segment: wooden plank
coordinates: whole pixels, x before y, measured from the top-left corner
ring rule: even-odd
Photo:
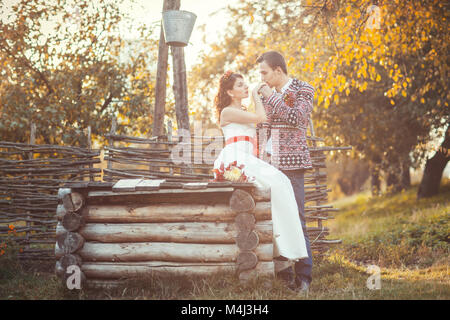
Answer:
[[[161,189],[153,191],[136,191],[132,194],[137,195],[142,195],[163,194],[167,193],[168,194],[174,194],[174,195],[182,193],[197,192],[207,193],[212,192],[233,192],[235,188],[209,188],[198,190],[187,191],[184,189]],[[88,199],[99,197],[117,197],[123,195],[127,196],[130,193],[126,192],[120,192],[98,191],[92,191],[88,193]]]
[[[115,192],[119,193],[120,192],[134,192],[137,184],[138,184],[143,180],[141,179],[121,179],[112,187],[112,191]]]
[[[239,231],[235,223],[231,222],[172,222],[170,223],[90,223],[79,229],[78,233],[87,241],[96,241],[105,243],[146,242],[170,242],[193,243],[234,243],[238,235]],[[273,238],[272,228],[272,221],[267,220],[257,222],[254,228],[259,238],[259,243],[271,243]],[[66,231],[62,224],[58,223],[56,230],[57,237]]]
[[[160,185],[166,181],[166,179],[160,179],[150,180],[144,179],[137,184],[135,188],[136,191],[151,191],[158,190],[160,189]]]
[[[184,183],[183,185],[183,189],[192,190],[199,190],[206,189],[208,186],[208,182],[204,182],[202,183]]]
[[[105,262],[87,262],[83,263],[81,270],[85,273],[88,278],[103,279],[114,279],[140,277],[147,275],[159,275],[178,274],[186,276],[212,276],[216,273],[228,272],[232,273],[236,272],[237,265],[233,262],[211,263],[187,263],[177,262],[155,261],[147,262],[119,262],[115,263]],[[264,275],[273,275],[273,262],[269,261],[259,261],[254,269],[257,274]]]
[[[234,244],[211,244],[156,242],[122,243],[107,243],[85,242],[82,248],[76,252],[81,256],[83,261],[125,262],[138,261],[159,261],[182,262],[235,262],[240,252],[239,248]],[[259,261],[272,261],[273,257],[273,243],[265,243],[258,246],[255,251]],[[65,253],[58,243],[55,244],[55,255],[58,259]]]
[[[139,222],[143,223],[168,222],[227,222],[234,221],[236,214],[227,203],[201,204],[197,203],[186,205],[178,203],[144,204],[139,205],[135,203],[127,205],[114,205],[110,204],[104,205],[100,205],[90,204],[83,209],[82,215],[87,223],[95,222],[104,223],[135,223]],[[266,220],[271,220],[271,202],[257,202],[253,213],[257,221]]]

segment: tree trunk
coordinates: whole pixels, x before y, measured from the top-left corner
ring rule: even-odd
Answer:
[[[401,183],[403,189],[409,189],[411,186],[410,167],[410,161],[408,160],[406,160],[401,163],[402,166]]]
[[[443,172],[450,158],[449,152],[450,146],[450,125],[446,132],[445,138],[439,149],[433,157],[427,160],[422,180],[419,187],[417,195],[417,199],[423,198],[430,197],[438,194]]]
[[[401,189],[400,181],[398,172],[401,168],[398,168],[398,164],[395,164],[395,166],[389,169],[387,176],[387,181],[386,179],[388,193],[390,194],[394,194],[400,191]]]
[[[380,172],[378,167],[376,165],[372,165],[370,170],[371,172],[371,192],[372,196],[377,196],[380,194],[381,188]]]
[[[168,62],[168,47],[165,42],[164,33],[163,28],[161,23],[160,39],[159,42],[157,71],[155,91],[155,104],[153,124],[152,136],[158,136],[163,135],[164,117],[165,111],[166,89],[167,74]],[[164,0],[163,11],[174,9],[178,1],[178,9],[180,0]]]

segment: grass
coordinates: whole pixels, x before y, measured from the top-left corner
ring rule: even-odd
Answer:
[[[69,291],[53,274],[53,264],[24,266],[19,264],[14,258],[14,245],[8,246],[7,254],[0,256],[0,299],[189,299],[193,300],[214,299],[226,300],[233,299],[264,299],[273,300],[322,299],[344,300],[351,299],[450,299],[449,244],[450,183],[445,182],[439,195],[432,198],[416,201],[417,186],[396,195],[373,197],[366,193],[362,193],[332,204],[341,210],[327,224],[333,238],[339,238],[343,240],[342,244],[333,248],[322,258],[314,258],[313,279],[309,295],[305,297],[293,294],[277,279],[257,279],[241,286],[231,274],[220,274],[205,278],[160,277],[149,276],[131,280],[116,289]],[[369,275],[366,268],[371,264],[379,266],[381,271],[381,290],[369,290],[366,285]]]

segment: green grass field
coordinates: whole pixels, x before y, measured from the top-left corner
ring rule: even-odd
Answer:
[[[0,299],[277,299],[450,299],[450,257],[449,252],[450,184],[447,180],[441,188],[441,193],[436,197],[416,201],[417,186],[404,192],[390,196],[371,197],[368,193],[363,193],[331,203],[341,210],[327,224],[331,232],[330,238],[339,238],[343,240],[342,244],[332,248],[327,255],[320,259],[314,258],[313,280],[308,297],[299,296],[286,289],[278,279],[258,279],[245,285],[240,285],[232,275],[217,275],[206,278],[172,278],[151,277],[134,280],[121,287],[108,290],[94,290],[68,291],[53,274],[53,264],[47,267],[47,273],[41,264],[38,272],[35,266],[22,267],[18,265],[13,256],[14,247],[6,247],[6,254],[0,256]],[[371,290],[367,288],[366,282],[370,275],[367,270],[368,265],[377,265],[381,270],[381,290]]]

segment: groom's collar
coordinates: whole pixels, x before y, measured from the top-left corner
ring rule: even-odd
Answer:
[[[288,89],[292,82],[292,78],[289,78],[288,82],[282,87],[279,93],[281,93],[281,94],[285,92]]]

